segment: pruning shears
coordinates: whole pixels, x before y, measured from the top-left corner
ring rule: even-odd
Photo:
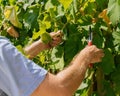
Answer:
[[[89,35],[88,42],[88,46],[91,46],[92,45],[93,33],[90,25],[89,30]]]
[[[93,33],[91,26],[89,26],[89,35],[88,42],[88,46],[91,46],[92,45]],[[89,67],[92,68],[93,66],[93,64],[89,64]]]

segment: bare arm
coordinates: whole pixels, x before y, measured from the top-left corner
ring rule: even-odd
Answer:
[[[72,96],[72,94],[76,91],[78,87],[81,83],[84,78],[86,70],[87,70],[89,63],[93,63],[102,61],[101,60],[101,56],[102,57],[104,56],[103,51],[99,49],[94,46],[89,46],[91,47],[87,47],[82,50],[73,60],[70,65],[70,66],[65,69],[57,74],[58,75],[54,75],[50,73],[48,73],[45,79],[33,93],[31,96]]]
[[[24,50],[27,55],[28,55],[29,59],[31,59],[35,57],[37,55],[42,51],[48,49],[49,49],[56,46],[62,41],[62,38],[61,33],[62,35],[61,31],[57,31],[59,32],[51,32],[50,34],[52,38],[52,42],[51,42],[47,44],[43,43],[40,38],[38,41],[36,41],[29,46],[27,46]]]

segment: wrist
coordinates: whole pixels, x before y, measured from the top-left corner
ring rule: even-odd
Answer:
[[[79,66],[83,65],[81,66],[85,65],[83,66],[87,68],[88,67],[90,62],[90,58],[89,58],[88,54],[84,54],[80,52],[79,54],[78,52],[78,54],[74,59],[73,61],[77,63],[78,65],[79,63]]]
[[[52,48],[51,44],[49,43],[45,44],[44,41],[43,43],[41,39],[40,42],[41,42],[43,47],[45,48],[43,49],[48,49]]]

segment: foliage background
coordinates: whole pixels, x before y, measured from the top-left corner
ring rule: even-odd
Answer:
[[[68,66],[73,57],[82,49],[87,45],[86,41],[88,37],[89,30],[89,26],[91,26],[93,31],[93,43],[98,47],[103,49],[105,53],[105,57],[104,57],[102,62],[94,65],[94,67],[86,72],[86,76],[82,84],[78,89],[74,95],[75,96],[120,96],[120,40],[120,0],[0,0],[0,35],[4,36],[10,39],[13,44],[24,54],[23,48],[28,45],[37,40],[41,38],[41,34],[45,32],[49,33],[53,31],[55,32],[60,30],[64,33],[63,42],[58,46],[48,51],[48,50],[42,52],[32,60],[46,69],[55,74],[61,70],[66,66]],[[6,31],[10,26],[13,26],[15,30],[19,33],[19,37],[16,38],[9,35]],[[11,9],[8,7],[6,10],[6,6],[15,6]],[[12,19],[7,16],[11,13]]]

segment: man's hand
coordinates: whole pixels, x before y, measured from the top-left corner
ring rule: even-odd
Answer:
[[[84,58],[84,61],[85,59],[88,63],[92,63],[101,62],[102,58],[103,56],[104,58],[104,53],[102,49],[98,49],[95,45],[91,45],[93,46],[88,46],[83,49],[80,53],[80,57]]]
[[[49,44],[50,47],[54,47],[58,45],[62,42],[62,37],[63,35],[61,31],[56,31],[58,32],[51,32],[50,35],[52,38],[52,40]]]

